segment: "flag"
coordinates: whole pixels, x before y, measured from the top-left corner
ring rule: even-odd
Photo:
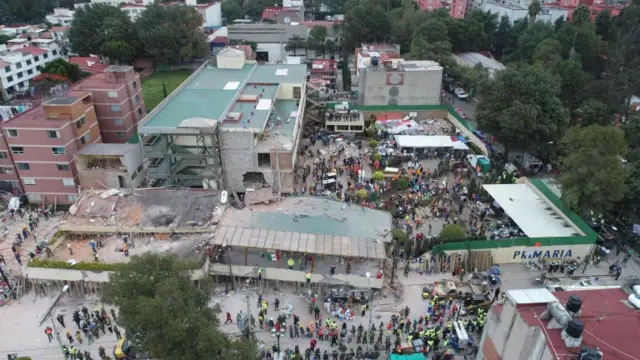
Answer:
[[[279,254],[273,253],[275,254],[270,254],[269,256],[271,261],[279,261],[280,259],[280,254]]]

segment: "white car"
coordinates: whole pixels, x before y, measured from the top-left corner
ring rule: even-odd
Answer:
[[[461,100],[465,100],[467,99],[469,95],[461,88],[460,89],[459,87],[455,89],[454,92],[457,98]]]

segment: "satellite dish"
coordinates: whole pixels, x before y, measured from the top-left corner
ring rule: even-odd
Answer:
[[[285,24],[290,24],[291,22],[291,18],[289,17],[285,17],[283,21],[284,21]]]

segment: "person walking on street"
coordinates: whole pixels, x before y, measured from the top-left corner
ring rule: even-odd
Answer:
[[[81,345],[83,341],[82,342],[82,337],[80,331],[76,331],[75,336],[76,339]]]
[[[76,360],[77,350],[74,346],[70,346],[68,350],[70,357],[71,360]]]
[[[90,345],[94,342],[93,335],[92,336],[91,332],[87,332],[86,334],[88,342],[88,345]]]
[[[63,328],[66,327],[64,321],[64,316],[62,314],[58,314],[56,318],[58,322],[62,325]]]
[[[52,342],[53,337],[52,334],[52,328],[48,326],[47,326],[44,331],[48,338],[48,341],[51,342]]]
[[[311,273],[309,272],[307,272],[305,276],[307,285],[311,286],[310,285],[311,281]]]
[[[21,258],[21,254],[20,256],[19,252],[15,252],[15,254],[14,254],[17,261],[19,265],[22,265]]]
[[[226,320],[224,324],[233,323],[231,315],[228,311],[226,314]]]
[[[118,339],[122,339],[122,337],[120,331],[117,326],[114,325],[113,329],[115,334],[117,338]]]
[[[616,270],[616,274],[615,278],[616,282],[620,276],[622,272],[622,270],[619,266]]]
[[[631,257],[632,256],[632,252],[630,250],[624,257],[622,261],[622,266],[625,267],[626,267],[626,264]]]
[[[70,256],[73,256],[73,252],[71,242],[69,241],[68,240],[66,245],[69,252]]]
[[[112,316],[114,322],[117,322],[117,319],[116,314],[114,309],[112,308],[111,310],[110,308],[110,312]]]
[[[71,331],[67,330],[66,335],[67,338],[69,342],[69,344],[73,344],[74,340],[73,342],[73,337],[70,332]]]
[[[274,302],[274,305],[275,311],[279,311],[279,303],[280,305],[279,299],[276,298]]]

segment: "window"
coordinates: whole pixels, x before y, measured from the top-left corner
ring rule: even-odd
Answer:
[[[41,195],[39,194],[27,194],[27,198],[28,198],[30,202],[37,202],[41,201]]]
[[[137,175],[137,171],[134,171],[131,175],[131,179],[133,180],[135,179]]]
[[[258,153],[258,167],[271,167],[271,158],[270,153]]]
[[[7,66],[4,68],[5,72],[10,72],[11,70],[11,66],[9,66],[11,65]]]
[[[22,67],[22,63],[20,62],[18,62],[15,64],[17,69],[23,68]]]
[[[136,103],[140,101],[140,99],[139,94],[136,94],[135,97],[135,101]]]
[[[19,72],[16,74],[18,78],[22,78],[23,76],[23,72]]]
[[[82,145],[86,144],[86,140],[84,136],[83,135],[80,139],[81,145]]]
[[[143,168],[143,164],[140,164],[137,169],[137,170],[139,173],[142,172]]]
[[[0,174],[4,174],[4,168],[0,167]]]
[[[57,53],[57,50],[53,50],[52,53],[54,56],[57,55],[58,51]]]
[[[37,68],[36,69],[39,71],[41,71],[43,68],[43,66],[39,65],[35,67]]]
[[[24,154],[24,147],[11,147],[11,150],[12,154],[16,155],[20,155]]]
[[[121,110],[121,106],[119,105],[111,105],[111,111],[114,112],[120,112]]]
[[[142,113],[142,108],[141,107],[137,109],[138,114],[141,115]]]
[[[8,76],[7,79],[8,82],[12,82],[13,81],[13,77],[12,76]]]
[[[363,129],[363,127],[361,126],[351,126],[351,130],[354,131],[362,131]]]
[[[19,163],[16,163],[18,169],[21,170],[30,170],[30,165],[27,163],[23,163],[17,162]]]
[[[86,119],[83,115],[80,119],[76,120],[76,127],[79,129],[84,125],[86,124]]]
[[[32,69],[28,69],[30,70],[27,70],[27,74],[29,75],[33,74],[33,70]]]
[[[126,132],[116,132],[116,136],[119,138],[126,138]]]
[[[8,155],[6,151],[0,151],[0,159],[7,159],[8,157]]]
[[[5,173],[9,175],[15,174],[14,173],[13,169],[7,169],[6,168]],[[20,184],[16,181],[14,184],[16,186],[17,186]],[[9,181],[11,182],[13,183],[13,181]]]
[[[90,141],[91,137],[90,139],[90,134],[88,133],[84,135],[80,138],[80,140],[81,144],[85,144]]]
[[[24,184],[27,185],[36,185],[36,183],[35,179],[31,178],[22,178]]]
[[[301,97],[301,87],[293,87],[293,97],[296,99],[300,99]]]
[[[60,138],[60,133],[59,131],[51,130],[46,130],[48,138],[54,138],[52,139]]]
[[[73,202],[77,201],[78,197],[77,195],[67,195],[67,199],[69,202]]]
[[[342,131],[347,131],[349,130],[349,126],[347,125],[337,125],[336,128],[337,130]]]
[[[8,137],[12,137],[13,138],[18,137],[18,130],[16,129],[7,129],[7,133]]]
[[[48,54],[46,53],[44,54],[43,55],[43,59],[47,59],[48,58]]]
[[[70,166],[67,164],[57,164],[57,170],[60,171],[70,171]]]
[[[52,151],[53,155],[65,155],[65,149],[62,147],[52,147]]]
[[[39,61],[39,56],[34,56],[34,61],[37,62]]]
[[[75,182],[74,179],[62,179],[62,183],[64,187],[65,186],[70,187],[75,186]]]
[[[109,91],[108,93],[108,97],[111,98],[117,98],[118,96],[117,92],[113,91]]]
[[[132,88],[135,89],[137,88],[137,84],[136,81],[133,81],[131,84]]]
[[[124,120],[120,118],[116,118],[118,119],[114,119],[114,125],[120,126],[124,125]]]
[[[27,61],[26,59],[26,64],[29,65],[33,64],[32,63],[32,60],[28,59]]]

